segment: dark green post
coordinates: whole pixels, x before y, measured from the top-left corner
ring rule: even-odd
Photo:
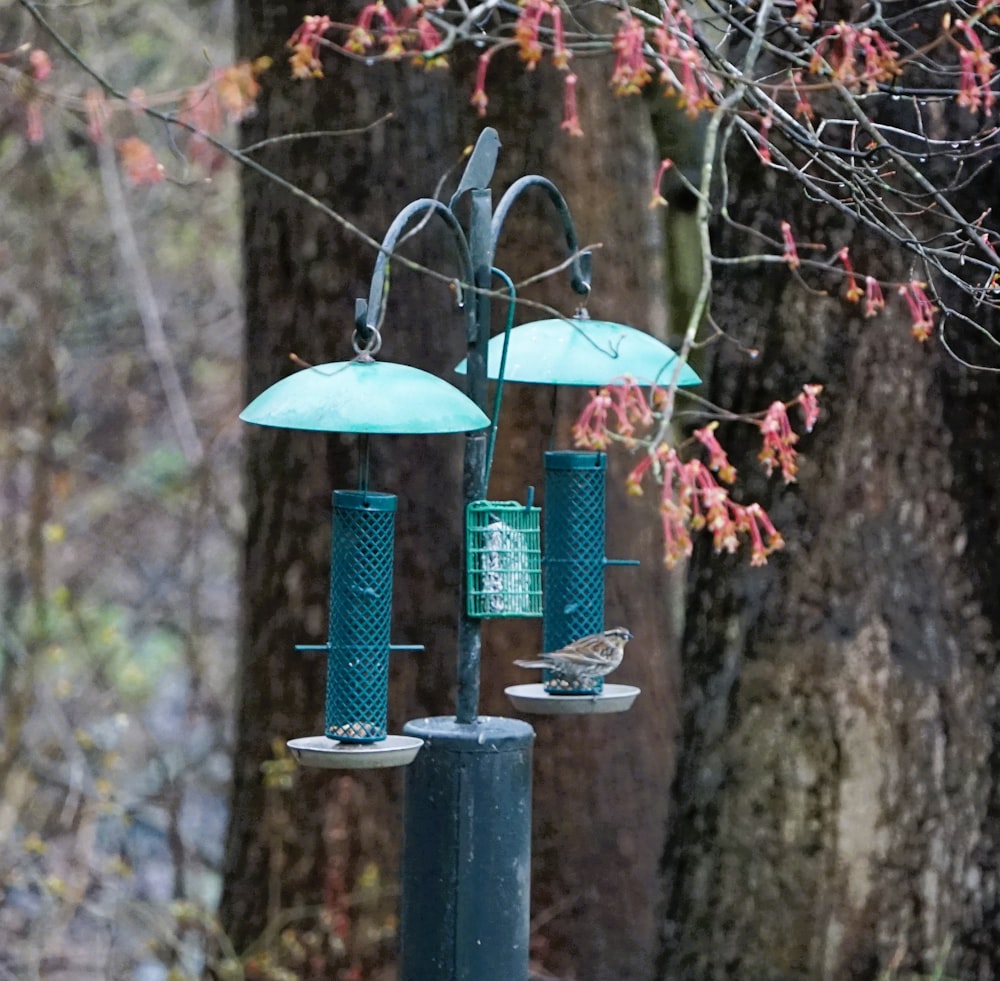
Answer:
[[[465,596],[467,570],[463,569],[458,630],[456,715],[412,720],[403,733],[425,742],[405,775],[402,872],[400,981],[527,981],[529,928],[532,726],[518,720],[478,716],[481,644],[479,619],[469,616]],[[401,211],[387,234],[375,269],[368,305],[360,304],[362,342],[379,322],[387,267],[394,248],[412,217],[437,214],[451,230],[461,253],[466,280],[476,289],[463,297],[467,348],[467,395],[488,413],[487,355],[490,327],[490,297],[495,249],[508,209],[525,189],[539,188],[552,200],[565,232],[573,288],[583,294],[589,289],[589,257],[581,255],[566,203],[553,184],[541,177],[523,178],[506,191],[494,214],[490,186],[500,145],[495,129],[484,129],[449,205],[426,198]],[[466,435],[463,481],[463,509],[487,495],[487,434],[480,430]],[[467,235],[454,212],[456,202],[467,194],[469,199],[469,225]]]
[[[426,741],[413,764],[407,768],[405,782],[400,981],[525,981],[528,971],[531,798],[531,747],[535,732],[529,724],[509,718],[481,717],[466,725],[448,717],[410,721],[403,732]]]

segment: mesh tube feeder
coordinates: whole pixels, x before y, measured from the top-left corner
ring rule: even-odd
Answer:
[[[606,559],[605,550],[607,456],[603,452],[551,451],[545,453],[545,485],[543,631],[544,651],[555,651],[580,638],[604,631],[605,569],[607,565],[638,565],[635,561]],[[512,686],[505,691],[519,710],[534,714],[587,714],[620,712],[629,709],[641,690],[633,686],[607,683],[603,678],[593,678],[589,684],[549,669],[543,671],[543,683]]]
[[[378,742],[386,738],[391,605],[392,596],[395,495],[372,492],[342,490],[333,492],[333,522],[329,612],[325,736],[341,742],[359,744]]]
[[[555,651],[581,637],[604,630],[604,590],[607,458],[603,452],[550,451],[545,454],[545,591],[543,633],[544,651]],[[545,690],[551,694],[599,695],[604,687],[603,678],[595,678],[592,686],[580,683],[548,669],[544,674]]]

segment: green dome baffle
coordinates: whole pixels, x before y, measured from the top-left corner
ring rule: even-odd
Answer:
[[[605,485],[607,457],[601,452],[551,451],[545,453],[545,481],[544,600],[543,643],[545,651],[556,651],[575,639],[604,630],[605,528]],[[546,691],[552,694],[601,694],[604,679],[596,679],[593,687],[583,687],[547,670],[544,674]]]
[[[327,668],[326,737],[347,743],[369,743],[386,739],[387,701],[396,495],[382,493],[338,490],[333,493],[333,522],[329,622],[329,651]]]
[[[397,434],[462,432],[482,429],[489,425],[489,419],[472,400],[448,382],[420,369],[394,363],[357,359],[353,361],[329,363],[306,368],[277,382],[258,396],[239,416],[243,421],[260,425],[312,431]]]
[[[503,377],[505,381],[526,383],[580,386],[598,386],[619,383],[627,376],[641,385],[657,384],[664,387],[671,383],[678,359],[677,354],[652,335],[626,325],[580,317],[549,319],[521,325],[510,331]],[[490,379],[499,379],[504,343],[504,333],[492,337],[488,346],[487,374]],[[678,382],[682,386],[698,385],[701,378],[685,363]],[[464,359],[455,369],[460,374],[467,372]]]

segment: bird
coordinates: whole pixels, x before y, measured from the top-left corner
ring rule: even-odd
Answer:
[[[623,627],[617,627],[577,639],[557,651],[542,653],[535,659],[514,660],[514,664],[522,668],[552,670],[572,681],[581,684],[589,684],[615,670],[622,662],[625,645],[632,637],[631,631]]]

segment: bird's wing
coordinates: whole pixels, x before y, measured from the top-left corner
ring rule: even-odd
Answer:
[[[582,650],[577,650],[560,652],[559,656],[561,660],[582,668],[584,667],[601,666],[605,665],[608,660],[607,656],[602,656],[595,647],[595,649],[586,648]]]

